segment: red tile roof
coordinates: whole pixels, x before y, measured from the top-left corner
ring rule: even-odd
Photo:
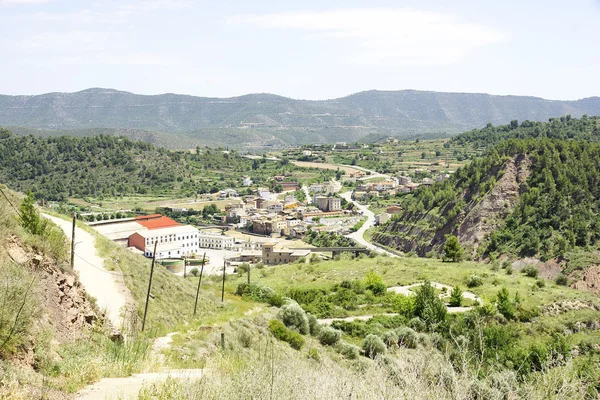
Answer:
[[[136,222],[150,230],[155,229],[171,227],[181,225],[175,221],[168,217],[157,214],[152,215],[135,217]]]

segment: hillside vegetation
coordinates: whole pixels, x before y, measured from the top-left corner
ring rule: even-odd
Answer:
[[[479,148],[487,148],[508,139],[523,139],[544,138],[565,140],[572,139],[577,139],[589,141],[596,141],[600,139],[600,117],[583,115],[580,119],[572,118],[571,115],[558,118],[550,118],[548,122],[538,122],[526,120],[519,124],[517,120],[513,120],[510,124],[494,126],[490,123],[484,128],[474,130],[460,134],[454,137],[449,141],[449,145],[458,145],[463,146],[469,144]]]
[[[215,193],[224,188],[241,186],[243,176],[251,176],[255,183],[267,184],[272,176],[308,170],[289,163],[247,159],[235,152],[226,152],[221,149],[197,148],[194,152],[184,151],[177,152],[155,147],[147,143],[116,136],[72,137],[67,136],[40,138],[32,136],[15,136],[9,131],[0,129],[0,180],[16,190],[24,192],[31,190],[40,199],[62,201],[70,197],[92,197],[97,198],[152,194],[193,197],[198,194]]]
[[[600,203],[600,143],[593,142],[540,139],[519,140],[513,139],[501,143],[489,151],[485,157],[475,159],[470,165],[461,168],[447,181],[421,188],[413,195],[403,198],[404,211],[374,233],[375,241],[406,251],[416,251],[423,254],[431,250],[439,251],[446,234],[454,234],[479,255],[491,255],[506,253],[522,256],[540,256],[545,259],[562,256],[574,248],[595,248],[600,238],[600,221],[598,210]]]
[[[123,129],[125,135],[137,135],[136,130],[182,134],[169,143],[160,137],[144,136],[155,144],[166,143],[170,147],[181,148],[189,144],[189,139],[197,144],[245,146],[344,142],[353,142],[364,137],[374,141],[383,136],[413,137],[420,134],[439,137],[483,126],[487,123],[500,124],[507,123],[516,118],[522,120],[546,120],[553,116],[571,114],[575,116],[600,114],[600,99],[592,98],[575,101],[551,101],[533,97],[511,96],[494,96],[483,94],[426,92],[413,90],[360,92],[343,98],[320,101],[297,100],[269,94],[254,94],[230,98],[209,98],[170,94],[144,96],[116,90],[95,88],[73,93],[52,93],[34,96],[0,96],[0,125],[29,128],[44,129],[38,133],[44,135],[50,130],[68,130],[91,136],[96,128]]]

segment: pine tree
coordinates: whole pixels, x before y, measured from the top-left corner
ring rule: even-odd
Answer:
[[[463,291],[457,286],[456,286],[452,289],[450,297],[449,304],[452,307],[460,307],[462,303],[463,293]]]
[[[453,235],[447,235],[446,240],[443,251],[444,251],[444,260],[450,260],[454,262],[458,262],[462,260],[464,250],[461,246],[457,237]]]
[[[35,207],[35,199],[32,192],[29,190],[27,195],[20,205],[20,216],[21,224],[26,230],[32,234],[42,234],[45,228],[45,224],[42,220],[40,215]]]

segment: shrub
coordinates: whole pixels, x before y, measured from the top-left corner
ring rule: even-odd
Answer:
[[[359,356],[359,349],[358,347],[348,343],[341,341],[340,340],[335,347],[336,351],[346,358],[352,360],[357,359]]]
[[[341,331],[340,331],[329,326],[322,326],[318,334],[318,339],[322,344],[331,346],[336,344],[341,338]]]
[[[455,286],[452,290],[450,297],[449,304],[452,307],[460,307],[462,303],[463,295],[463,291],[457,286]]]
[[[483,278],[479,276],[475,275],[470,275],[467,280],[467,286],[470,288],[477,287],[483,285]]]
[[[289,329],[280,321],[275,319],[269,322],[269,329],[272,334],[278,339],[289,343],[291,347],[297,350],[301,349],[305,342],[305,339],[300,334]]]
[[[523,273],[527,276],[533,278],[537,278],[539,274],[539,269],[531,265],[526,265],[522,270]]]
[[[557,285],[568,286],[568,280],[567,276],[561,273],[555,278],[555,282]]]
[[[285,300],[283,296],[279,294],[275,293],[270,297],[269,297],[267,301],[269,305],[276,307],[280,307],[284,305],[285,304]]]
[[[307,312],[307,316],[309,324],[309,331],[311,335],[316,336],[319,332],[321,328],[321,326],[318,322],[316,317],[312,314]]]
[[[199,275],[199,271],[198,268],[193,268],[190,272],[191,275],[195,277],[197,277]]]
[[[512,275],[513,271],[512,265],[509,264],[506,268],[505,270],[507,275]]]
[[[365,277],[365,284],[366,288],[370,290],[374,295],[379,296],[385,294],[387,288],[384,283],[383,278],[373,270],[370,270]]]
[[[540,288],[546,287],[545,286],[545,281],[542,279],[537,279],[536,282],[536,286]]]
[[[498,292],[496,306],[498,310],[505,318],[509,320],[514,319],[515,315],[515,305],[511,302],[507,288],[504,287]]]
[[[408,326],[414,330],[418,332],[422,332],[426,330],[427,326],[426,326],[425,322],[418,317],[415,317],[409,321]]]
[[[395,332],[398,338],[398,345],[413,349],[417,347],[418,340],[418,336],[416,332],[412,329],[408,327],[403,327],[395,330]]]
[[[302,334],[309,334],[309,323],[308,318],[306,314],[302,308],[296,303],[289,303],[282,306],[279,313],[279,317],[287,327],[296,331]]]
[[[260,262],[256,264],[255,267],[255,268],[259,269],[263,269],[264,267],[264,263]]]
[[[391,330],[386,332],[383,335],[383,341],[386,345],[388,348],[393,347],[398,345],[398,336],[395,331]]]
[[[365,355],[370,358],[374,359],[378,355],[385,354],[386,350],[386,346],[382,339],[378,336],[370,334],[362,341],[362,349]]]
[[[236,291],[236,295],[251,299],[257,301],[268,302],[271,297],[275,294],[273,290],[269,287],[258,284],[253,283],[249,284],[245,283],[238,284]]]

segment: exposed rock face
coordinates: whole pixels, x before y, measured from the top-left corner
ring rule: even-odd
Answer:
[[[594,293],[600,293],[600,265],[592,265],[586,270],[581,279],[573,283],[571,287],[581,290]]]
[[[470,247],[475,251],[486,235],[490,234],[492,231],[502,225],[504,220],[512,211],[519,201],[524,185],[529,175],[531,162],[526,156],[518,156],[506,164],[503,176],[484,198],[480,203],[476,205],[464,216],[456,233],[462,245]]]
[[[453,234],[457,236],[462,245],[473,250],[474,255],[485,237],[503,224],[505,219],[519,202],[520,196],[526,189],[526,181],[530,172],[531,161],[527,156],[519,155],[508,161],[502,168],[503,173],[493,188],[485,194],[480,202],[470,201],[461,212],[442,227],[435,231],[425,229],[421,222],[431,226],[436,226],[437,222],[434,217],[428,214],[407,216],[407,220],[393,221],[389,224],[384,232],[378,232],[374,234],[374,240],[382,244],[406,252],[415,251],[420,255],[424,255],[431,250],[439,251],[444,243],[446,234]],[[499,171],[490,171],[490,176],[497,176]],[[468,198],[467,193],[463,193],[463,197]],[[442,215],[449,210],[441,210]]]

